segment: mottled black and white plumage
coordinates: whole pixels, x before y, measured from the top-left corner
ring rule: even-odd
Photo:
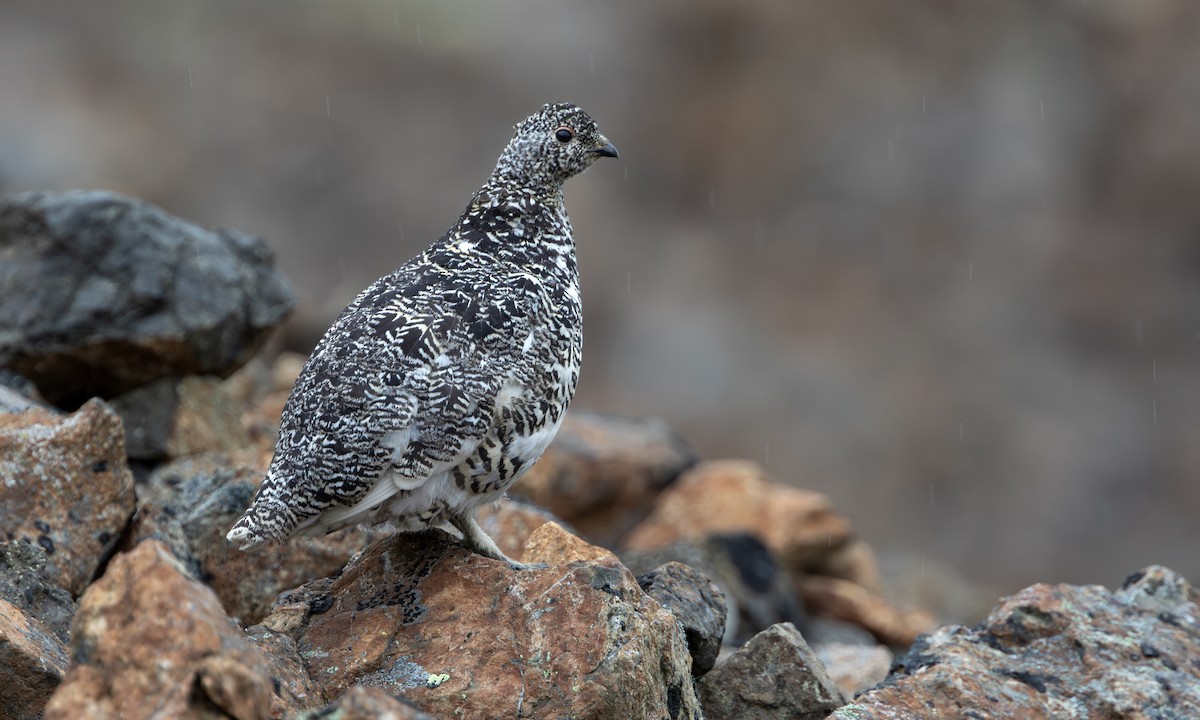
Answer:
[[[299,376],[283,412],[279,438],[267,475],[253,502],[227,536],[245,549],[298,534],[320,535],[352,524],[389,521],[404,532],[451,522],[475,552],[512,563],[480,529],[473,518],[475,507],[497,498],[538,459],[555,434],[576,387],[582,351],[582,315],[574,241],[563,201],[562,184],[601,157],[617,157],[617,151],[580,107],[551,103],[519,124],[490,177],[449,231],[422,253],[362,292],[342,313],[320,341]]]

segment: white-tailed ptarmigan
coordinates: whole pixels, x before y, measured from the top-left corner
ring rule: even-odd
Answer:
[[[451,229],[422,253],[363,291],[340,315],[315,348],[299,376],[284,409],[275,454],[256,497],[226,537],[245,549],[298,534],[319,535],[359,523],[391,522],[403,532],[450,523],[462,533],[466,545],[479,554],[523,567],[505,556],[473,520],[477,506],[495,500],[537,460],[556,433],[577,384],[582,348],[582,313],[575,245],[563,198],[563,183],[602,157],[617,157],[617,151],[585,112],[571,103],[548,104],[519,124],[491,174]]]

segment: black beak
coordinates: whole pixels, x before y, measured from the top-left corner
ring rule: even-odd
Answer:
[[[596,155],[605,157],[618,158],[619,156],[617,148],[610,142],[602,147],[592,150]]]

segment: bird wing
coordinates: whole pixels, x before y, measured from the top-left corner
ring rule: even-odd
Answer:
[[[299,522],[332,506],[358,504],[389,468],[398,488],[414,489],[435,473],[458,464],[473,451],[491,427],[497,395],[510,366],[521,358],[521,345],[532,327],[529,277],[517,274],[496,282],[460,272],[433,282],[426,276],[384,277],[356,299],[331,327],[306,364],[285,409],[277,450],[261,494],[271,494],[268,485],[286,487]]]

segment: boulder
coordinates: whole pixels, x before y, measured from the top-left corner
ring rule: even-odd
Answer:
[[[89,718],[236,718],[246,720],[270,718],[276,697],[265,658],[228,619],[212,590],[193,580],[162,544],[151,540],[113,559],[104,575],[83,594],[72,628],[72,668],[46,707],[46,720]]]
[[[657,495],[698,459],[695,452],[661,420],[649,418],[631,418],[572,409],[544,456],[511,488],[510,493],[545,508],[574,527],[591,542],[606,547],[617,547],[629,530],[648,514]]]
[[[707,720],[820,720],[845,703],[841,693],[795,626],[786,623],[773,626],[757,635],[699,680],[697,686]]]
[[[262,240],[230,230],[211,231],[181,220],[144,201],[105,191],[75,191],[59,193],[21,193],[0,199],[0,288],[0,365],[33,381],[46,399],[59,406],[74,407],[93,396],[112,397],[159,378],[190,374],[227,376],[251,356],[270,329],[281,323],[296,302],[291,289]]]
[[[322,537],[296,537],[284,543],[272,543],[248,553],[227,541],[225,535],[248,505],[263,475],[256,468],[229,462],[224,456],[209,453],[184,458],[158,466],[138,488],[139,510],[130,535],[131,546],[150,538],[165,543],[195,576],[211,586],[228,613],[246,626],[256,623],[265,616],[279,593],[296,587],[308,581],[337,572],[353,554],[363,548],[370,539],[384,535],[387,531],[353,528]]]
[[[853,624],[867,630],[880,642],[889,645],[906,647],[914,642],[919,634],[931,631],[935,626],[935,619],[923,610],[898,607],[880,594],[848,580],[818,575],[809,575],[796,580],[797,590],[806,607],[812,614]]]
[[[676,617],[683,628],[692,660],[692,675],[698,677],[708,672],[715,664],[720,651],[724,634],[727,610],[724,593],[706,576],[686,565],[678,562],[669,562],[637,578],[640,587]]]
[[[945,626],[919,640],[895,665],[886,683],[861,695],[831,717],[847,720],[897,720],[924,717],[994,717],[1060,720],[1095,718],[1200,718],[1200,595],[1176,572],[1154,565],[1130,577],[1116,593],[1099,586],[1035,585],[1003,600],[982,623],[973,628]]]
[[[102,400],[92,399],[68,417],[35,407],[20,413],[0,414],[0,527],[4,527],[7,540],[33,543],[45,549],[44,573],[49,580],[77,597],[92,579],[105,559],[110,556],[135,509],[134,481],[126,462],[123,430],[119,417]]]
[[[312,678],[321,683],[329,697],[339,696],[354,685],[373,686],[407,698],[434,717],[477,718],[512,717],[539,718],[700,718],[686,643],[674,617],[642,592],[633,576],[621,566],[580,562],[522,571],[467,551],[445,532],[431,531],[379,539],[348,564],[339,576],[311,583],[282,598],[262,625],[293,636]]]
[[[814,572],[828,557],[849,544],[853,537],[849,521],[835,510],[827,497],[816,492],[779,485],[770,479],[759,465],[749,461],[724,460],[702,462],[684,473],[658,497],[652,513],[631,532],[624,545],[630,549],[644,550],[661,547],[677,541],[701,537],[711,534],[748,533],[761,539],[786,569],[793,572]]]
[[[254,720],[292,713],[302,708],[287,707],[275,691],[265,658],[228,619],[212,591],[190,577],[161,543],[148,541],[114,558],[103,576],[82,595],[72,631],[72,665],[66,677],[50,699],[45,711],[45,720],[75,720],[79,718],[232,718]]]
[[[67,647],[56,635],[35,619],[4,599],[0,599],[0,689],[0,716],[10,720],[38,720],[46,703],[66,672],[68,664]]]

